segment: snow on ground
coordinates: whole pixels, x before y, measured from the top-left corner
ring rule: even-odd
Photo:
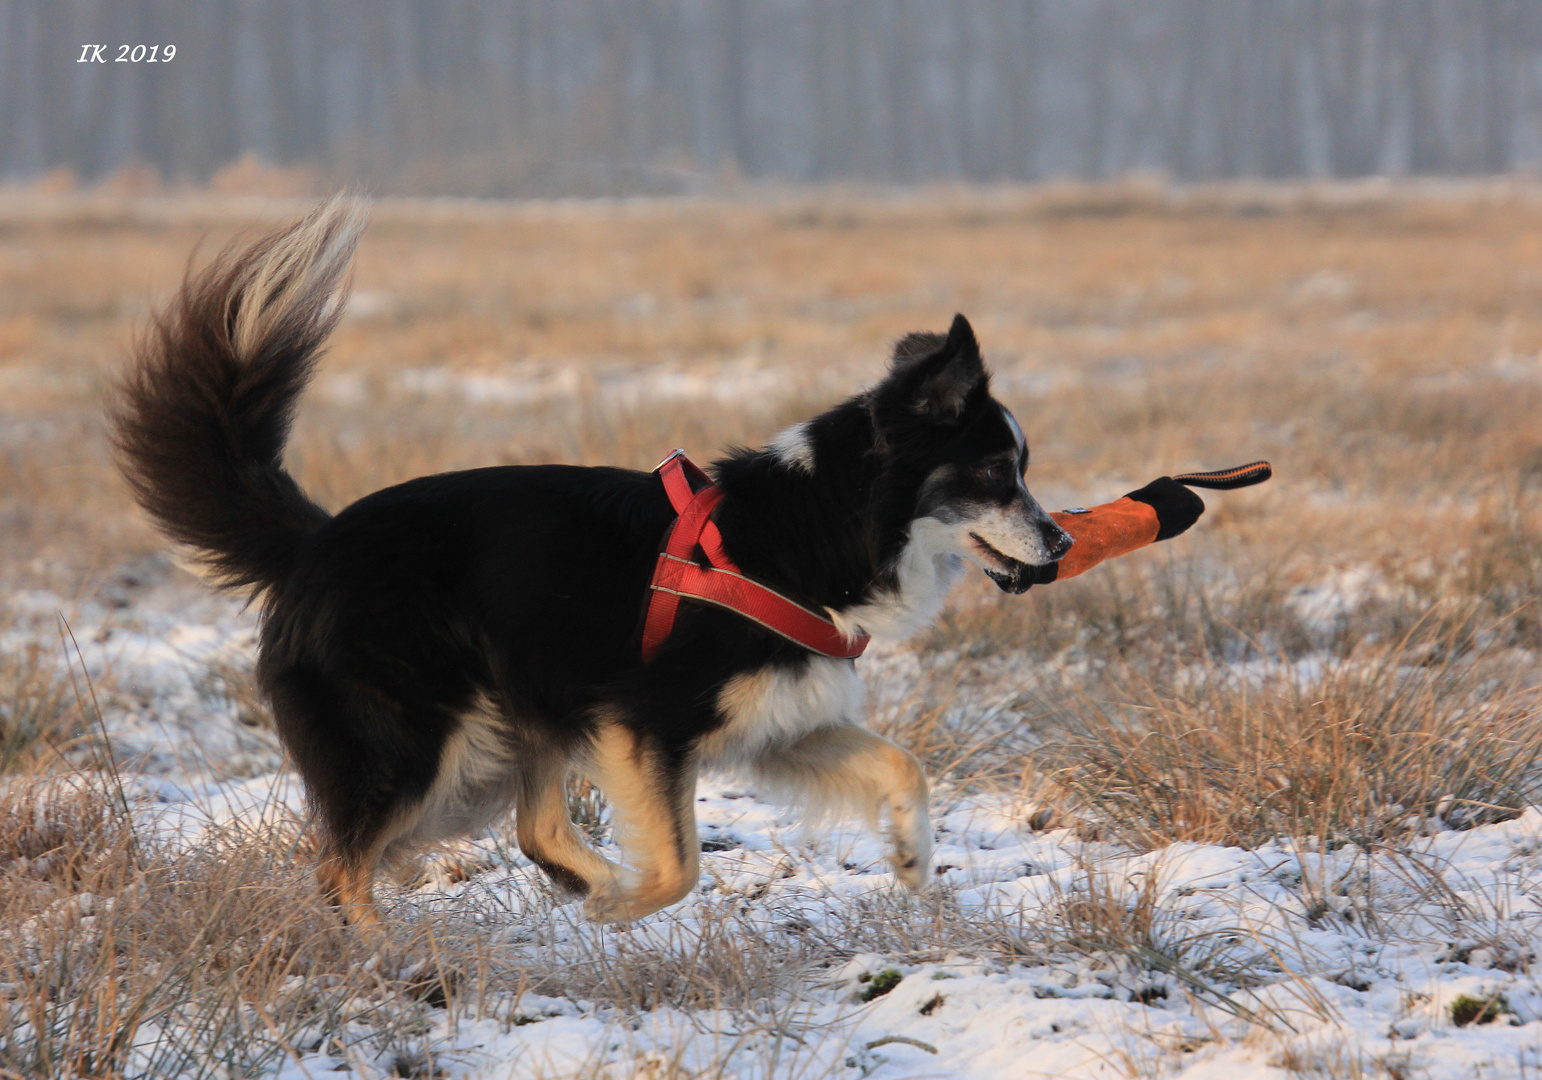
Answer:
[[[470,1020],[441,1011],[423,1039],[443,1076],[498,1077],[720,1075],[731,1077],[1018,1078],[1182,1075],[1191,1079],[1377,1075],[1436,1079],[1533,1075],[1542,1070],[1542,987],[1528,971],[1542,950],[1542,812],[1464,832],[1438,831],[1393,850],[1297,848],[1280,842],[1255,851],[1185,844],[1146,854],[1024,827],[1031,809],[1004,797],[938,796],[935,895],[917,900],[895,891],[876,838],[849,827],[806,833],[792,816],[731,779],[703,782],[697,808],[704,850],[700,888],[688,901],[626,929],[589,928],[571,906],[554,910],[538,874],[499,833],[472,845],[489,870],[454,885],[438,879],[387,897],[396,918],[422,907],[470,910],[498,948],[559,962],[565,946],[600,951],[647,945],[688,955],[689,943],[730,914],[759,935],[754,947],[807,947],[810,936],[833,943],[828,956],[791,989],[753,1009],[657,1010],[634,1016],[586,1000],[525,994]],[[189,589],[118,608],[92,604],[68,612],[84,669],[110,692],[105,719],[119,760],[132,763],[141,822],[165,836],[192,838],[211,824],[300,811],[301,794],[267,733],[246,727],[207,679],[208,662],[250,652],[253,620],[236,605]],[[951,912],[954,948],[907,953],[851,952],[852,919],[864,909],[912,923],[919,939],[939,911]],[[283,1079],[386,1076],[401,1063],[345,1038],[314,1047],[279,1068]],[[918,677],[910,653],[894,649],[869,671],[892,683]],[[33,613],[33,634],[45,627],[55,599],[35,594],[12,603]],[[1464,997],[1480,1022],[1456,1023]],[[875,701],[895,699],[894,685],[878,685]],[[1001,945],[1016,938],[1016,959]]]

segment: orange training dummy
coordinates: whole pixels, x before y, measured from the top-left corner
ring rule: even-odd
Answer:
[[[1073,538],[1074,544],[1061,561],[1034,568],[1033,584],[1045,584],[1074,577],[1102,562],[1185,532],[1205,510],[1203,500],[1188,488],[1233,489],[1260,483],[1272,477],[1272,468],[1268,462],[1257,462],[1231,469],[1163,477],[1115,501],[1088,509],[1077,509],[1051,513],[1051,517]]]

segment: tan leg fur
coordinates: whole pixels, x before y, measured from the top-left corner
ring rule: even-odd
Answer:
[[[887,817],[891,850],[887,858],[897,878],[914,891],[928,884],[932,842],[928,808],[928,785],[918,760],[911,753],[866,729],[851,724],[832,724],[815,730],[790,743],[769,749],[754,763],[754,772],[784,795],[810,807],[815,817],[823,812],[849,810],[862,814],[872,825]]]
[[[586,916],[597,922],[622,922],[641,918],[680,900],[690,893],[699,880],[699,847],[694,810],[696,770],[693,765],[678,773],[667,769],[654,751],[618,722],[603,723],[585,763],[589,776],[612,803],[617,841],[629,866],[618,868],[613,879],[598,886],[585,903]]]
[[[319,863],[316,873],[321,890],[329,902],[338,908],[348,924],[370,932],[379,932],[382,927],[382,919],[373,896],[374,865],[352,865],[336,858],[328,858]]]
[[[568,763],[564,759],[534,767],[525,781],[517,803],[516,834],[521,851],[545,871],[559,887],[571,895],[588,896],[613,887],[621,868],[602,857],[585,841],[569,818],[565,785]]]

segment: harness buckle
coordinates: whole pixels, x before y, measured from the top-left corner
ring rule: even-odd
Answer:
[[[659,462],[651,472],[658,472],[665,468],[670,462],[677,458],[685,456],[685,452],[683,448],[676,448],[663,458]]]

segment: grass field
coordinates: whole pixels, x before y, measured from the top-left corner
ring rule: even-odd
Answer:
[[[0,1076],[316,1074],[344,1061],[360,1075],[461,1075],[466,1030],[502,1046],[586,1017],[576,1064],[530,1054],[503,1076],[946,1075],[942,1060],[810,1036],[847,981],[956,967],[961,980],[1106,966],[1123,1013],[1075,1021],[1086,1056],[994,1075],[1158,1075],[1211,1066],[1261,1076],[1479,1076],[1454,1047],[1502,1012],[1523,1035],[1510,1060],[1542,1068],[1542,1003],[1532,977],[1539,856],[1522,835],[1542,774],[1542,191],[1520,185],[1165,190],[1133,186],[877,195],[829,192],[719,201],[507,204],[380,202],[362,246],[351,307],[300,416],[290,461],[305,487],[333,509],[381,485],[445,468],[557,460],[648,467],[677,445],[702,460],[728,444],[754,444],[877,377],[893,339],[967,313],[1034,451],[1028,485],[1048,508],[1103,503],[1159,475],[1270,458],[1277,477],[1265,487],[1207,497],[1209,511],[1188,535],[1072,580],[1008,598],[972,575],[935,628],[866,662],[874,724],[918,752],[939,784],[939,809],[980,868],[1005,847],[967,814],[983,812],[1054,873],[986,917],[959,898],[1022,873],[943,881],[929,899],[806,887],[827,906],[790,934],[785,911],[723,869],[690,914],[632,934],[587,932],[526,874],[521,909],[485,883],[521,866],[500,836],[439,865],[400,894],[394,959],[372,958],[315,900],[306,879],[305,838],[248,675],[251,618],[173,565],[110,468],[98,402],[146,319],[195,260],[304,208],[275,200],[0,193],[0,822]],[[1379,1045],[1329,997],[1347,984],[1311,936],[1327,926],[1347,940],[1398,941],[1428,969],[1471,981],[1477,1006],[1411,984],[1406,965],[1368,976]],[[1184,852],[1228,850],[1296,859],[1267,915],[1192,913]],[[1507,838],[1518,877],[1485,884],[1457,855],[1466,835]],[[756,867],[805,857],[743,824],[737,850]],[[196,804],[213,823],[179,831],[150,821],[154,800]],[[1422,1010],[1441,1014],[1400,1049],[1387,1033]],[[707,793],[712,809],[743,806],[727,788]],[[645,1028],[671,1016],[691,1037]],[[841,869],[823,848],[806,865]]]

